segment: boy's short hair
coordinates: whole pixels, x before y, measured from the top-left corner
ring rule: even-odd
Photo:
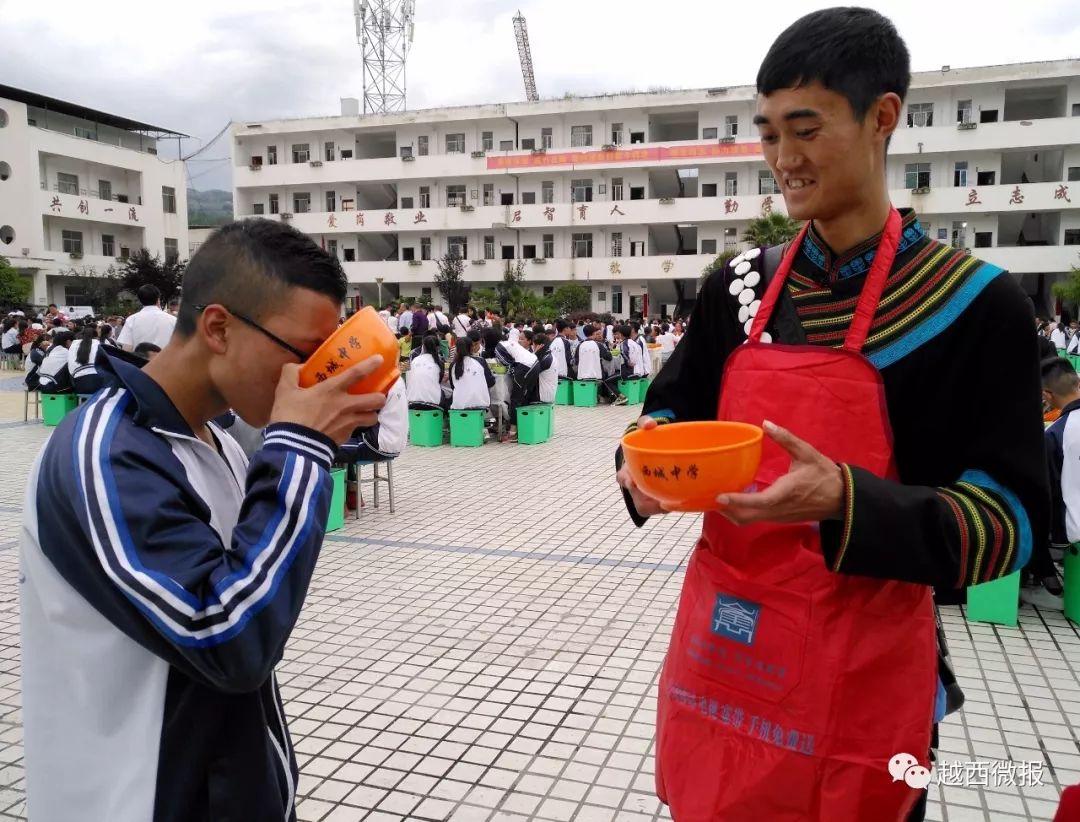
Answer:
[[[904,101],[911,82],[910,56],[905,43],[890,20],[874,10],[855,7],[834,7],[807,14],[788,27],[774,42],[761,65],[756,80],[757,92],[765,96],[782,89],[802,87],[816,82],[848,99],[857,121],[863,119],[876,99],[885,93],[894,92]]]
[[[322,249],[306,235],[289,225],[277,221],[255,218],[230,223],[215,231],[192,257],[185,271],[181,306],[177,317],[176,332],[188,337],[194,332],[199,306],[219,304],[231,310],[239,311],[258,321],[282,306],[291,287],[301,287],[323,294],[339,305],[345,300],[347,281],[339,261]]]

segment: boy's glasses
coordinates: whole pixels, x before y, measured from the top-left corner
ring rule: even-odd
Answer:
[[[258,331],[282,348],[286,350],[298,358],[300,363],[305,363],[309,358],[310,354],[302,351],[279,337],[249,317],[226,306],[222,306],[225,310],[250,327]],[[200,312],[206,309],[207,305],[194,305],[193,310]]]

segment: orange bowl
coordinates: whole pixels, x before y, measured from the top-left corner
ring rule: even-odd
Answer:
[[[642,491],[660,501],[666,508],[676,511],[710,511],[716,509],[716,498],[719,494],[742,491],[752,483],[761,459],[763,432],[760,427],[744,423],[719,421],[660,424],[651,430],[634,430],[622,438],[624,458],[634,482]]]
[[[386,395],[400,375],[398,366],[399,352],[398,340],[372,306],[367,306],[352,316],[311,355],[301,369],[299,380],[301,387],[310,387],[338,373],[343,369],[377,353],[382,355],[383,363],[378,370],[355,383],[349,390],[349,394],[381,393]]]

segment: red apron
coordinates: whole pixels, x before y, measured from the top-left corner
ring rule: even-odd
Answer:
[[[937,675],[935,622],[930,587],[835,573],[825,567],[817,523],[735,525],[717,513],[708,513],[687,572],[658,695],[657,790],[677,822],[823,820],[889,822],[906,818],[919,792],[889,775],[889,759],[906,752],[927,766]],[[747,341],[729,356],[724,372],[717,419],[782,425],[837,463],[853,464],[886,478],[897,479],[882,377],[861,351],[896,254],[901,220],[892,210],[842,349],[761,343],[761,338],[807,228],[793,243],[765,293]],[[789,470],[790,456],[767,437],[756,482],[760,491]]]

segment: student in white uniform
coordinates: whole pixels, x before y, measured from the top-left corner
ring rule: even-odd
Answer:
[[[570,367],[572,354],[571,340],[567,335],[572,329],[567,321],[560,319],[555,323],[556,334],[550,345],[550,349],[558,378],[563,380],[571,378],[571,371]]]
[[[339,447],[335,462],[348,463],[389,460],[398,457],[405,447],[408,433],[408,401],[404,380],[399,378],[387,394],[386,403],[377,415],[377,421],[373,426],[356,429],[350,438]]]
[[[454,318],[452,330],[456,338],[466,337],[471,329],[472,323],[474,318],[467,312],[473,309],[464,309]]]
[[[631,341],[639,346],[642,359],[642,372],[639,376],[647,378],[651,375],[652,370],[650,353],[645,336],[640,333],[639,326],[633,325],[631,328]]]
[[[93,395],[102,387],[104,382],[103,377],[99,375],[95,364],[100,343],[97,338],[97,330],[89,326],[82,331],[79,340],[73,343],[68,350],[68,367],[75,393],[82,395]]]
[[[1076,323],[1073,323],[1071,329],[1071,334],[1067,348],[1067,354],[1076,354],[1080,353],[1080,328],[1076,328]]]
[[[40,393],[51,394],[70,393],[72,389],[72,384],[68,362],[68,350],[75,336],[69,331],[58,331],[53,336],[52,344],[47,355],[38,370],[39,386]]]
[[[546,404],[554,404],[559,378],[555,358],[551,351],[551,344],[546,334],[534,334],[533,341],[533,351],[537,358],[537,364],[533,367],[538,373],[536,383],[537,389],[536,393],[538,402]]]
[[[33,341],[25,362],[26,375],[24,379],[24,384],[28,390],[33,391],[39,389],[40,377],[39,370],[47,354],[50,341],[43,333]]]
[[[143,308],[138,312],[128,317],[121,330],[117,341],[124,350],[131,351],[142,342],[151,342],[163,350],[171,338],[176,324],[176,318],[160,308],[160,292],[154,285],[143,285],[135,292]]]
[[[537,357],[525,346],[531,346],[532,331],[528,330],[520,331],[517,339],[523,344],[508,339],[495,347],[495,358],[499,363],[506,366],[511,379],[512,385],[509,406],[510,426],[508,435],[511,440],[516,434],[516,412],[519,407],[528,404],[530,391],[534,391],[536,374],[530,372],[537,363]]]
[[[413,357],[408,371],[407,386],[408,405],[410,409],[422,409],[449,408],[449,397],[442,391],[443,369],[439,353],[439,342],[437,336],[429,335],[424,337],[419,354]]]
[[[641,348],[632,337],[633,333],[631,325],[624,325],[617,328],[615,334],[615,341],[621,354],[622,361],[620,367],[620,378],[624,380],[639,379],[645,376]]]
[[[672,332],[671,327],[668,323],[664,323],[661,330],[662,333],[658,336],[658,341],[661,347],[661,365],[665,364],[674,350],[677,342],[676,338]]]
[[[1062,323],[1056,323],[1050,338],[1059,352],[1065,350],[1068,344],[1068,339],[1062,327]]]
[[[457,337],[455,362],[450,369],[449,379],[452,390],[451,409],[463,410],[490,409],[491,403],[490,389],[495,385],[495,378],[486,361],[477,355],[481,350],[481,344],[478,335],[466,335]]]
[[[618,375],[614,374],[609,377],[604,377],[602,361],[611,361],[612,357],[610,350],[603,340],[603,327],[587,325],[583,330],[587,338],[577,346],[575,353],[576,380],[594,380],[600,382],[599,391],[603,396],[611,397],[614,405],[625,405],[628,398],[618,393],[616,385]]]

